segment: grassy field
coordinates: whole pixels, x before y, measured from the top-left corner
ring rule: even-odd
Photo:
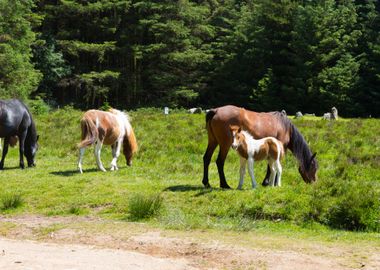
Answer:
[[[103,173],[97,170],[92,148],[87,150],[84,159],[84,173],[79,175],[76,165],[78,152],[76,146],[80,138],[79,120],[82,112],[66,108],[35,116],[40,140],[40,149],[37,155],[36,168],[22,170],[18,169],[18,149],[10,149],[5,162],[5,170],[0,172],[0,214],[5,215],[34,214],[51,216],[82,215],[97,216],[105,219],[142,222],[154,227],[183,230],[206,229],[229,231],[265,231],[286,234],[312,235],[316,232],[326,238],[339,236],[343,238],[364,238],[380,241],[380,128],[380,119],[340,119],[336,122],[322,121],[319,117],[292,120],[317,154],[320,167],[318,183],[310,185],[304,183],[297,170],[296,161],[289,151],[283,163],[283,186],[279,188],[265,188],[260,186],[252,191],[247,174],[244,190],[220,190],[215,161],[216,153],[210,166],[210,182],[213,189],[204,189],[201,183],[203,166],[202,158],[207,144],[204,115],[191,115],[183,111],[174,111],[166,116],[156,109],[142,109],[130,112],[140,149],[134,159],[132,168],[127,166],[123,155],[118,161],[120,171]],[[228,183],[233,187],[238,185],[239,159],[235,152],[230,151],[225,168]],[[256,163],[255,172],[258,181],[264,177],[266,163]],[[111,160],[110,147],[104,147],[102,153],[103,164],[108,168]]]

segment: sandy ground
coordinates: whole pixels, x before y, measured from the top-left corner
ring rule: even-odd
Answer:
[[[115,222],[92,218],[74,217],[53,217],[31,216],[5,217],[0,216],[0,269],[10,270],[29,269],[52,269],[56,270],[91,269],[215,269],[299,269],[307,270],[322,269],[380,269],[380,247],[347,244],[331,243],[293,239],[285,237],[270,237],[244,232],[240,234],[217,232],[197,232],[163,231],[150,228],[143,224],[123,222]]]
[[[132,270],[148,269],[155,270],[163,269],[174,270],[182,270],[193,269],[184,260],[164,259],[142,254],[136,252],[106,249],[100,249],[93,247],[78,245],[69,245],[45,243],[38,243],[33,241],[0,239],[0,246],[1,250],[0,261],[0,269],[9,270],[33,269],[44,270],[48,269],[61,270],[72,270],[76,269],[81,270],[127,269]]]

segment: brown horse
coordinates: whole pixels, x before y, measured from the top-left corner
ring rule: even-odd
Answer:
[[[308,183],[316,181],[317,177],[316,172],[318,168],[318,164],[315,158],[316,153],[312,154],[311,150],[302,135],[286,116],[279,112],[259,113],[230,105],[209,110],[206,115],[206,126],[208,133],[208,145],[203,158],[204,164],[204,173],[202,182],[206,187],[210,187],[208,176],[208,169],[213,153],[218,145],[220,146],[218,157],[216,161],[219,175],[221,188],[230,188],[226,181],[224,171],[224,164],[230,147],[232,143],[232,137],[230,129],[230,125],[236,125],[247,131],[256,139],[260,139],[266,137],[274,137],[280,141],[283,145],[285,150],[290,149],[297,159],[299,163],[299,171],[304,181]],[[267,185],[270,172],[269,166],[262,185]]]
[[[98,167],[101,171],[106,171],[101,161],[100,156],[101,149],[103,144],[107,145],[111,145],[113,158],[111,165],[111,170],[117,170],[117,160],[120,154],[121,143],[123,146],[123,151],[128,166],[132,166],[132,157],[138,148],[135,135],[131,125],[127,114],[115,109],[111,109],[107,112],[96,110],[88,110],[83,116],[81,120],[81,129],[82,133],[81,138],[81,143],[78,144],[79,152],[78,168],[81,173],[83,173],[82,168],[82,161],[85,150],[86,147],[95,144],[95,154]]]

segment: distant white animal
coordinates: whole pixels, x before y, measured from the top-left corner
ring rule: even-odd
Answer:
[[[295,118],[297,119],[303,117],[303,115],[299,110],[297,113],[296,111]]]
[[[202,112],[202,108],[198,107],[196,108],[191,108],[187,111],[191,114],[201,114]]]
[[[338,110],[334,107],[332,107],[331,112],[325,113],[324,114],[322,118],[322,119],[327,120],[338,120]]]

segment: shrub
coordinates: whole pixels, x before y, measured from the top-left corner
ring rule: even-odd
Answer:
[[[15,193],[6,193],[1,196],[1,210],[5,210],[19,207],[23,202],[21,194]]]
[[[335,204],[328,210],[328,222],[330,226],[334,228],[352,230],[375,231],[380,232],[380,194],[377,192],[369,185],[358,187],[359,183],[354,186],[347,187],[347,191],[342,196],[338,198]]]
[[[50,110],[51,109],[48,104],[44,102],[44,100],[40,98],[36,98],[36,99],[27,101],[27,104],[29,108],[33,115],[34,114],[39,115],[48,113]]]
[[[129,205],[128,203],[129,209],[129,218],[132,220],[137,220],[149,218],[159,213],[160,209],[161,209],[163,200],[161,196],[156,194],[157,195],[144,195],[139,194],[132,196],[129,200]]]

